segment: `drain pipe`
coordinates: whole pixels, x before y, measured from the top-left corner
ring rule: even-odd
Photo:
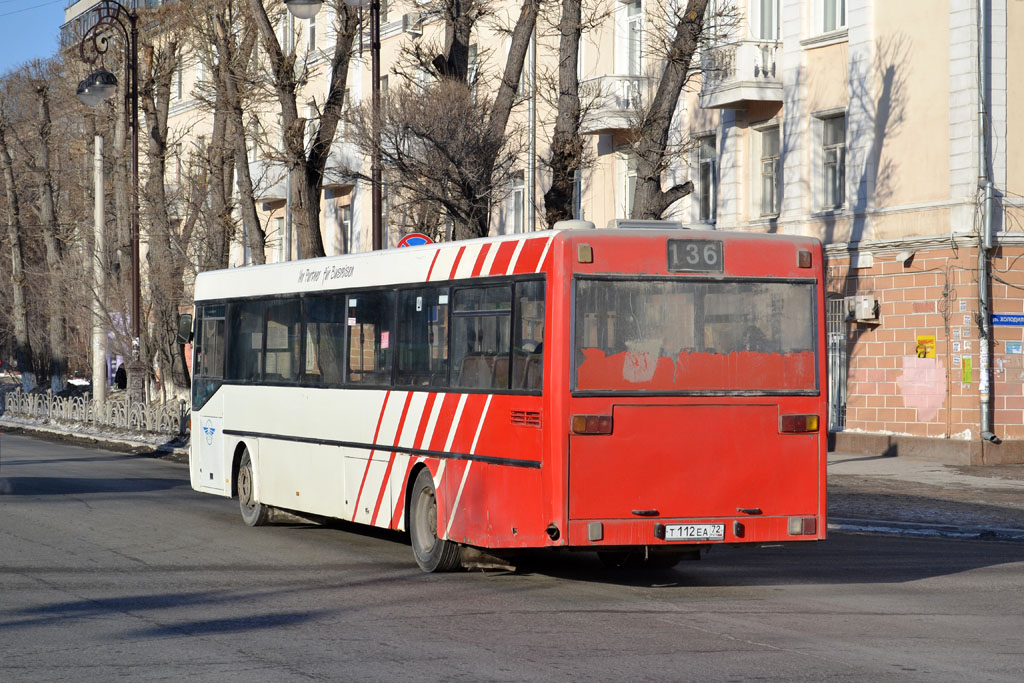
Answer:
[[[982,226],[980,230],[978,248],[978,311],[980,358],[979,397],[981,438],[994,444],[1001,441],[993,432],[990,388],[991,380],[990,361],[991,337],[991,317],[989,295],[991,285],[988,260],[988,256],[993,245],[993,184],[988,172],[989,148],[987,117],[987,98],[989,90],[988,69],[990,58],[989,46],[990,36],[988,17],[989,13],[989,0],[978,0],[978,103],[979,169],[978,188],[984,191]]]

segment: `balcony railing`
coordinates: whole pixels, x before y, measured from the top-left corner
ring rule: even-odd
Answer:
[[[587,99],[593,103],[582,123],[581,132],[585,134],[597,134],[630,128],[638,110],[649,103],[657,80],[648,76],[628,75],[606,75],[581,81],[581,95],[585,107]]]
[[[780,43],[774,41],[744,40],[708,49],[701,59],[702,77],[702,86],[700,94],[700,106],[704,108],[743,108],[746,102],[781,102],[783,98],[781,70],[776,58],[781,57]]]

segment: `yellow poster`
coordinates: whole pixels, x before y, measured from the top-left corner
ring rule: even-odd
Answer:
[[[968,356],[964,356],[962,360],[961,376],[962,383],[968,384],[973,382],[972,359]]]
[[[935,358],[935,335],[919,335],[916,339],[916,354],[918,358]]]

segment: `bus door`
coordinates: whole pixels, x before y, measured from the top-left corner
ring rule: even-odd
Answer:
[[[815,422],[807,419],[798,432],[784,432],[782,417],[817,406],[818,389],[814,282],[751,280],[724,281],[693,278],[603,279],[597,277],[576,279],[574,395],[569,470],[569,511],[571,519],[604,519],[736,517],[741,509],[765,514],[814,514],[818,509],[820,442]]]
[[[198,454],[197,462],[192,463],[193,486],[222,494],[226,488],[224,468],[223,409],[222,392],[217,392],[223,382],[225,342],[225,305],[218,304],[197,307],[197,316],[193,368],[192,455],[193,459]]]

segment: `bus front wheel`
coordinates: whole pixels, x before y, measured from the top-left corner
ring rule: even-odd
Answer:
[[[239,503],[242,518],[247,525],[253,527],[266,525],[269,521],[271,512],[270,507],[262,504],[256,500],[254,485],[253,469],[248,451],[242,453],[237,478],[237,484]]]
[[[460,551],[458,544],[439,538],[437,534],[437,500],[436,491],[430,471],[424,467],[418,474],[414,482],[410,502],[410,539],[417,564],[426,572],[442,572],[455,570],[461,566]]]

